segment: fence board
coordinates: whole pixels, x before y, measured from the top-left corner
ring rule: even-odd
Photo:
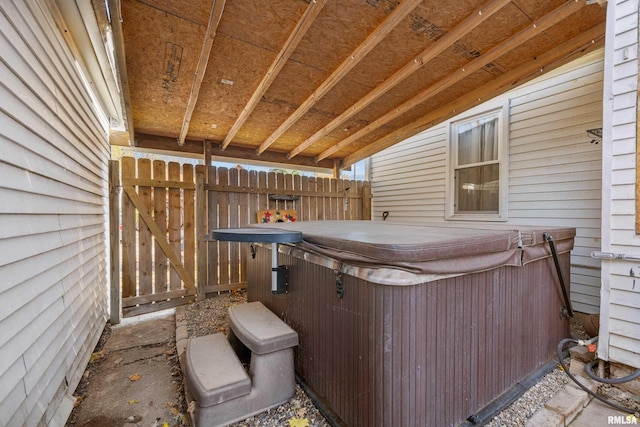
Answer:
[[[148,226],[138,218],[138,251],[139,255],[138,264],[138,295],[147,295],[153,292],[151,283],[152,275],[152,248],[151,233]],[[149,159],[139,159],[137,166],[137,176],[143,179],[151,179],[151,163]],[[147,186],[141,186],[137,188],[140,200],[146,210],[149,211],[151,207],[151,187]]]
[[[249,210],[250,202],[249,204],[250,195],[247,193],[242,193],[238,196],[240,197],[239,216],[239,226],[244,227],[252,223]],[[239,282],[245,282],[247,273],[246,266],[246,258],[245,260],[246,253],[244,249],[245,244],[239,244]],[[249,186],[249,175],[248,171],[243,169],[244,170],[240,170],[239,185],[240,187],[245,188]]]
[[[276,173],[272,172],[268,172],[265,184],[265,188],[268,190],[277,188],[277,184]],[[275,201],[269,199],[267,194],[267,205],[266,209],[276,209],[278,208]]]
[[[229,242],[218,241],[219,261],[219,279],[218,284],[229,283]],[[219,228],[230,228],[229,217],[229,193],[219,193],[218,208]],[[229,170],[226,168],[218,168],[218,175],[219,183],[225,185],[229,185]]]
[[[275,188],[273,185],[269,185],[269,187],[279,189],[283,189],[284,191],[284,174],[280,173],[276,173],[275,176]],[[276,199],[274,204],[272,208],[275,209],[285,209],[285,206],[284,202]]]
[[[260,171],[258,175],[258,189],[261,190],[267,191],[267,183],[268,177],[266,171]],[[269,209],[268,198],[267,194],[260,193],[258,196],[258,210],[262,210]],[[256,214],[256,222],[257,220],[257,212]]]
[[[335,219],[340,219],[344,220],[344,197],[336,197],[332,200],[334,200],[333,210],[335,213]],[[340,179],[339,180],[335,180],[336,184],[336,192],[344,194],[344,181]]]
[[[169,188],[168,193],[169,199],[168,222],[168,229],[169,243],[176,256],[181,260],[181,216],[180,189],[174,188]],[[171,291],[172,290],[180,289],[182,285],[180,276],[173,265],[170,270],[169,281]],[[180,181],[180,164],[171,161],[168,165],[168,172],[169,180],[176,181]]]
[[[323,215],[322,219],[331,220],[335,220],[331,207],[332,197],[326,197],[322,200],[324,200]],[[324,191],[331,192],[334,188],[334,179],[325,178],[323,179],[324,187]]]
[[[195,271],[195,237],[194,233],[195,229],[195,191],[190,189],[185,189],[183,192],[183,239],[184,247],[183,252],[184,266],[187,271]],[[194,182],[194,170],[193,165],[185,164],[183,167],[183,181]]]
[[[293,189],[298,190],[302,190],[302,177],[299,175],[294,175],[293,178]],[[303,208],[302,207],[302,196],[299,196],[298,200],[297,200],[294,205],[297,212],[298,210],[298,217],[302,218],[301,212]]]
[[[208,230],[208,219],[207,215],[208,197],[205,188],[205,176],[208,170],[203,166],[199,165],[196,169],[195,208],[196,251],[197,259],[196,258],[197,296],[199,300],[204,300],[206,296],[207,279],[207,275],[209,256],[209,244],[204,240]]]
[[[137,259],[136,255],[137,249],[136,217],[135,208],[126,193],[121,192],[122,204],[122,298],[137,295]],[[135,163],[134,158],[122,158],[122,178],[135,177]]]
[[[167,229],[167,192],[165,187],[154,187],[153,191],[154,219],[162,233],[166,235]],[[164,292],[168,290],[167,274],[168,268],[168,259],[161,249],[156,240],[154,253],[155,275],[155,293]],[[161,182],[166,181],[166,165],[164,161],[158,160],[153,161],[153,179]]]
[[[259,203],[259,199],[258,195],[253,195],[247,194],[249,201],[247,223],[249,224],[254,222],[253,218],[256,212],[260,210]],[[249,188],[259,188],[258,177],[258,171],[249,171]]]
[[[313,221],[318,219],[318,211],[317,204],[318,196],[309,196],[309,220]],[[308,185],[307,190],[310,191],[318,191],[317,182],[316,177],[310,177],[308,181]]]
[[[219,267],[220,263],[219,252],[219,242],[211,241],[207,243],[208,249],[208,259],[205,261],[208,267],[207,284],[210,285],[217,285],[219,281]],[[218,212],[219,202],[219,192],[213,191],[207,191],[208,197],[208,228],[207,232],[210,230],[221,228]],[[208,183],[213,184],[218,184],[217,168],[209,166],[208,171]]]
[[[293,181],[293,175],[291,174],[288,174],[284,175],[284,185],[283,187],[285,191],[289,191],[294,190]],[[296,210],[296,205],[295,201],[291,200],[284,200],[282,209],[289,210]]]
[[[229,283],[240,282],[240,276],[239,272],[240,268],[240,242],[229,242],[229,256],[228,260],[229,264]],[[239,228],[239,193],[234,192],[229,194],[229,228]],[[229,169],[229,185],[235,186],[237,187],[239,183],[239,171],[235,168]]]
[[[120,264],[120,256],[121,252],[120,243],[120,208],[121,206],[119,193],[120,187],[120,166],[118,162],[114,160],[109,160],[109,229],[110,251],[109,277],[110,283],[110,321],[112,325],[120,324],[121,318],[121,298],[120,283],[121,279]]]

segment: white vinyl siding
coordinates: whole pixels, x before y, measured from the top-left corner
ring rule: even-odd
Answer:
[[[606,82],[605,87],[603,173],[604,178],[602,207],[604,220],[602,225],[603,251],[640,256],[640,238],[635,232],[636,208],[636,145],[638,69],[638,2],[617,0],[608,2],[607,39],[605,65]],[[602,262],[602,293],[601,322],[598,358],[640,368],[640,268],[637,261],[612,260]]]
[[[599,309],[600,263],[589,256],[591,252],[600,248],[601,194],[601,144],[592,143],[585,130],[602,127],[603,50],[600,50],[562,67],[433,128],[423,132],[373,156],[371,160],[372,202],[373,220],[381,220],[383,211],[389,211],[388,221],[432,223],[445,220],[445,179],[446,175],[447,135],[450,123],[506,105],[508,109],[508,187],[507,224],[542,226],[564,226],[576,228],[575,248],[572,252],[571,297],[575,310],[588,313],[597,313]]]
[[[78,383],[106,321],[107,293],[107,251],[105,230],[108,183],[107,167],[109,151],[107,130],[82,81],[72,55],[46,3],[33,0],[21,1],[0,1],[0,352],[0,423],[4,426],[44,425],[64,425],[73,403],[70,397]]]

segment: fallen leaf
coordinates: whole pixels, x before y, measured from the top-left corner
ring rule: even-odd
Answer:
[[[164,422],[162,426],[163,427],[169,427],[169,424],[166,422]]]
[[[129,406],[130,405],[133,405],[140,402],[138,401],[140,400],[134,399],[132,399],[128,401]]]
[[[288,420],[289,424],[290,427],[309,427],[309,420],[306,418],[292,418]]]
[[[104,351],[93,352],[90,358],[89,363],[93,363],[98,360],[102,358],[104,355]]]
[[[139,374],[131,374],[133,375],[129,375],[129,377],[128,377],[130,381],[137,381],[141,379],[141,375]]]
[[[83,397],[81,396],[73,396],[77,399],[76,400],[74,403],[74,408],[79,406],[81,403],[83,399]]]

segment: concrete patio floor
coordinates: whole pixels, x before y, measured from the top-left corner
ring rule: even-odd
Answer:
[[[179,408],[178,400],[181,375],[176,375],[175,369],[179,366],[175,349],[175,337],[176,327],[174,310],[169,310],[156,314],[126,319],[120,324],[110,328],[110,333],[102,350],[94,354],[89,366],[85,372],[86,388],[82,394],[82,399],[67,422],[67,426],[82,427],[143,426],[147,427],[178,426],[184,425]]]

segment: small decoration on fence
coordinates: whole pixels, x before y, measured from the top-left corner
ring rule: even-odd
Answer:
[[[258,223],[264,223],[287,222],[295,222],[297,218],[297,214],[295,210],[258,210],[257,213],[257,217]]]

